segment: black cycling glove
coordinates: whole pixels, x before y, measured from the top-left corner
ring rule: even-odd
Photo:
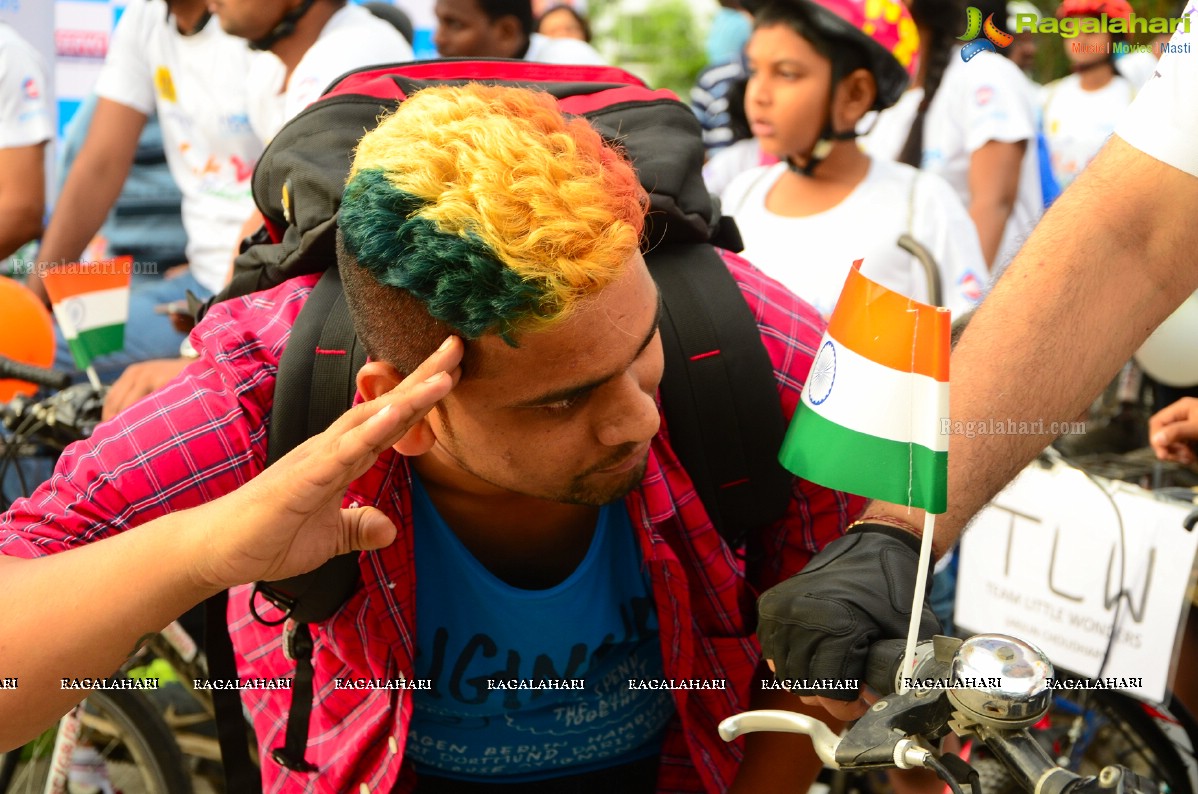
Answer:
[[[776,677],[788,684],[797,695],[818,695],[836,700],[855,701],[858,692],[847,688],[816,688],[816,682],[825,679],[842,682],[864,680],[866,659],[870,646],[880,639],[905,638],[909,627],[920,540],[913,535],[885,524],[861,524],[820,551],[801,572],[767,590],[758,600],[759,622],[757,631],[764,657],[774,661]],[[925,603],[918,636],[925,640],[940,631],[940,623]]]

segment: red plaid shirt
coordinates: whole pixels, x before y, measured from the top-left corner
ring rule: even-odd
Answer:
[[[203,357],[168,386],[97,429],[91,440],[72,446],[61,458],[53,478],[0,519],[0,554],[24,557],[41,556],[88,543],[230,492],[263,470],[268,429],[278,358],[316,277],[305,277],[214,309],[192,336]],[[721,792],[731,783],[744,749],[721,741],[715,728],[722,718],[747,708],[759,671],[760,653],[751,629],[756,594],[800,569],[815,552],[840,534],[861,501],[796,479],[788,516],[760,534],[765,561],[748,573],[722,542],[671,448],[664,426],[653,442],[644,481],[625,499],[652,582],[667,679],[725,679],[725,690],[674,691],[676,715],[669,727],[662,751],[659,792]],[[267,793],[408,791],[416,777],[401,761],[413,704],[403,691],[336,689],[336,678],[413,678],[415,587],[409,468],[404,458],[390,451],[348,489],[344,504],[375,505],[395,521],[400,536],[391,547],[361,556],[362,585],[335,617],[315,628],[315,693],[307,756],[321,770],[313,775],[289,772],[270,760],[270,749],[282,745],[291,692],[287,690],[243,690],[264,759],[263,786]],[[823,330],[817,313],[735,255],[724,256],[755,315],[774,366],[786,416],[794,411]],[[229,620],[241,678],[290,678],[295,667],[282,654],[281,629],[256,622],[248,613],[248,586],[231,591]]]

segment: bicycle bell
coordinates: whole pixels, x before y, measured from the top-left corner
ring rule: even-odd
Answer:
[[[964,641],[953,655],[950,668],[951,686],[947,688],[948,699],[965,720],[1001,728],[1017,728],[1035,723],[1047,710],[1052,699],[1048,681],[1055,675],[1052,663],[1038,648],[1017,638],[1000,634],[979,634]]]

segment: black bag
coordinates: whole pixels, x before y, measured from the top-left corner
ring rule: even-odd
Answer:
[[[661,331],[665,360],[661,396],[671,443],[715,526],[732,549],[741,550],[751,530],[781,518],[790,499],[792,478],[776,461],[786,427],[773,370],[753,316],[714,246],[740,250],[740,238],[729,218],[722,218],[702,179],[703,148],[699,124],[689,109],[667,90],[650,90],[636,77],[616,68],[553,65],[501,60],[446,60],[361,69],[343,76],[316,102],[285,125],[264,152],[253,175],[253,193],[266,225],[243,245],[232,281],[216,301],[272,287],[293,276],[323,272],[297,319],[279,365],[269,432],[267,466],[327,427],[349,407],[356,391],[355,376],[366,357],[353,332],[335,264],[335,233],[339,203],[357,140],[406,97],[426,86],[475,81],[540,89],[553,94],[564,112],[585,117],[608,140],[619,144],[634,164],[651,201],[641,249],[663,296]],[[258,583],[255,592],[284,609],[296,628],[285,635],[289,655],[297,661],[285,745],[272,751],[273,760],[295,771],[317,771],[304,759],[312,697],[311,632],[306,624],[329,619],[358,586],[358,556],[344,555],[307,574],[278,582]],[[229,678],[235,676],[222,596],[209,609],[208,642],[217,642]],[[221,745],[228,775],[249,764],[243,730]],[[239,701],[232,692],[235,713],[217,721],[230,729],[243,727]],[[241,792],[250,782],[244,769],[231,789]],[[219,664],[210,645],[209,654],[215,676]],[[320,355],[323,350],[346,351],[346,355]]]

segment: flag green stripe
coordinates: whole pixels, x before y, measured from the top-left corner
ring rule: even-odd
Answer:
[[[864,434],[831,422],[806,406],[801,405],[788,430],[779,458],[783,466],[804,479],[829,488],[898,504],[924,508],[933,513],[944,513],[946,506],[947,452],[934,452],[921,445],[895,441]]]
[[[69,348],[77,364],[81,369],[87,367],[93,359],[111,353],[123,350],[125,325],[121,323],[93,328],[81,332],[75,337],[67,340]]]

